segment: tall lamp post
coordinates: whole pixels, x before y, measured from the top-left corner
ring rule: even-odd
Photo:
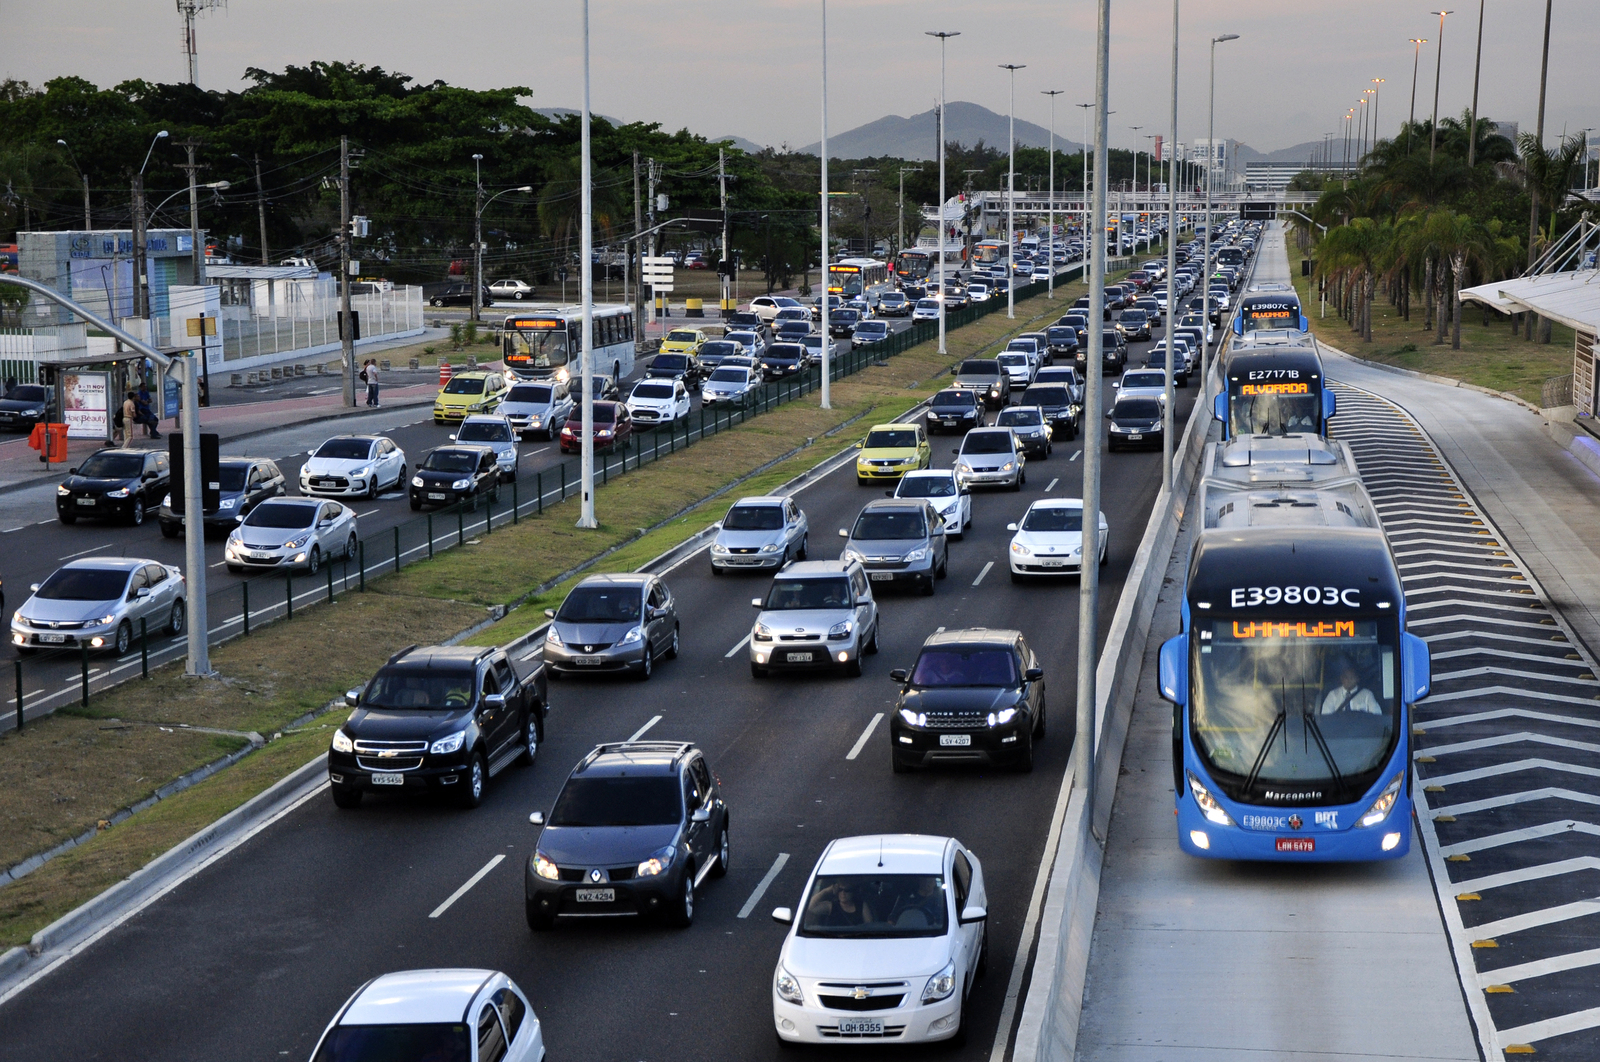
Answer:
[[[1212,269],[1211,251],[1213,223],[1212,212],[1212,187],[1216,161],[1214,129],[1215,99],[1215,52],[1217,44],[1239,39],[1238,34],[1222,34],[1211,39],[1208,138],[1205,180],[1205,230],[1203,250],[1203,268],[1201,282],[1204,286],[1203,305],[1203,315],[1208,325],[1210,318],[1210,280]],[[1201,375],[1202,381],[1207,381],[1208,359],[1211,352],[1206,344],[1202,349]],[[1203,388],[1210,385],[1204,382]]]
[[[1091,145],[1089,140],[1088,123],[1089,115],[1096,105],[1091,102],[1075,104],[1083,113],[1083,136],[1081,153],[1083,166],[1082,185],[1082,219],[1081,236],[1083,253],[1086,257],[1092,254],[1092,245],[1089,241],[1089,197],[1090,193],[1089,172],[1089,158]]]
[[[1423,38],[1410,38],[1410,42],[1414,44],[1414,63],[1410,110],[1408,122],[1407,147],[1407,152],[1409,155],[1414,138],[1415,104],[1418,68],[1420,57],[1420,45],[1429,41]]]
[[[1176,241],[1178,233],[1176,179],[1174,174],[1169,176],[1168,203],[1167,262],[1166,282],[1167,286],[1166,355],[1164,378],[1163,443],[1163,490],[1170,491],[1172,487],[1174,406],[1173,377],[1173,339],[1178,309],[1175,280],[1176,262]],[[1169,152],[1175,150],[1177,139],[1179,42],[1179,0],[1173,0],[1172,54],[1171,58],[1170,143]]]
[[[154,137],[145,159],[133,180],[133,215],[132,219],[134,251],[133,305],[133,317],[148,318],[148,296],[145,272],[145,214],[144,175],[156,144],[169,136],[168,130],[161,130]]]
[[[925,35],[940,39],[941,69],[939,104],[937,120],[939,175],[938,230],[938,354],[946,355],[946,308],[945,285],[946,231],[947,225],[944,212],[946,199],[945,168],[945,135],[944,124],[946,97],[946,46],[949,38],[960,35],[960,31],[925,31]]]
[[[56,143],[66,149],[73,163],[74,167],[78,170],[83,186],[84,214],[84,231],[92,231],[92,221],[89,178],[82,168],[68,142],[63,139],[58,139]]]
[[[482,267],[482,250],[483,246],[481,225],[483,214],[494,201],[504,195],[514,193],[532,193],[535,189],[529,185],[506,188],[485,198],[482,193],[482,188],[480,182],[475,213],[475,289],[474,300],[476,304],[480,300],[483,288]]]
[[[577,527],[587,529],[598,528],[594,500],[594,365],[592,189],[590,74],[590,21],[589,0],[582,0],[583,84],[581,121],[580,196],[580,227],[582,331],[581,341],[583,386],[581,408],[581,509]]]
[[[1014,319],[1014,292],[1016,272],[1013,247],[1015,239],[1014,208],[1015,139],[1014,132],[1014,87],[1016,70],[1025,68],[1025,64],[999,64],[999,68],[1008,70],[1010,82],[1010,102],[1008,108],[1008,136],[1007,233],[1007,310],[1009,319]]]
[[[1468,165],[1469,170],[1475,165],[1475,151],[1477,135],[1477,123],[1484,16],[1485,0],[1480,0],[1480,15],[1478,27],[1474,76],[1474,82],[1469,139]]]
[[[1375,149],[1379,138],[1378,121],[1378,105],[1381,86],[1387,80],[1382,78],[1372,79],[1374,86],[1372,90],[1372,132],[1369,152]]]
[[[898,228],[896,251],[897,255],[905,250],[904,239],[904,178],[906,174],[920,172],[920,168],[912,167],[901,167],[898,172],[899,180],[898,215],[897,214]]]
[[[1440,85],[1440,75],[1442,67],[1442,44],[1445,20],[1446,16],[1455,13],[1451,10],[1442,10],[1429,13],[1438,15],[1440,19],[1440,26],[1436,54],[1436,75],[1432,117],[1432,127],[1430,131],[1430,167],[1434,163],[1436,151],[1438,115],[1438,101]]]
[[[1050,99],[1051,118],[1050,122],[1049,159],[1048,253],[1049,263],[1047,290],[1048,298],[1053,299],[1055,268],[1054,201],[1054,165],[1055,97],[1062,94],[1065,90],[1041,90],[1041,93],[1047,95]]]
[[[471,307],[471,321],[480,322],[482,305],[481,294],[483,285],[482,276],[482,245],[481,218],[485,204],[481,176],[481,168],[482,154],[475,153],[471,156],[475,166],[475,223],[473,292]]]

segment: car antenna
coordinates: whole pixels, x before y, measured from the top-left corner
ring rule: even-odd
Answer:
[[[880,834],[880,849],[879,858],[877,866],[881,868],[884,866],[882,857],[884,840]]]

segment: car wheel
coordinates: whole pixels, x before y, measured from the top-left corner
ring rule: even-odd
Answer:
[[[935,575],[931,571],[921,585],[921,590],[922,596],[932,596],[935,592]]]
[[[442,300],[436,298],[429,301],[431,306],[438,308],[443,306]]]
[[[1033,728],[1033,737],[1036,739],[1042,739],[1046,736],[1047,718],[1047,711],[1046,706],[1042,700]]]
[[[132,631],[131,624],[128,620],[124,620],[117,629],[114,644],[114,651],[117,656],[125,655],[131,647]]]
[[[1010,579],[1013,584],[1022,584],[1026,582],[1026,577],[1025,575],[1014,570],[1010,570]]]
[[[711,877],[721,878],[727,874],[730,850],[729,833],[726,819],[719,833],[717,845],[717,860],[715,866],[708,872]]]
[[[67,514],[58,514],[59,523],[70,526],[76,523],[77,518],[75,515]]]
[[[981,979],[987,974],[988,964],[988,942],[987,925],[985,924],[981,934],[979,956],[975,971],[976,978]]]
[[[343,809],[354,809],[360,806],[363,795],[363,790],[355,788],[330,787],[331,796],[336,807]]]
[[[892,773],[897,774],[907,774],[912,772],[913,768],[901,758],[898,752],[891,748],[891,759]]]
[[[168,617],[167,628],[168,633],[174,637],[183,634],[186,623],[186,615],[185,602],[180,600],[174,602]]]
[[[228,573],[237,575],[243,572],[243,567],[238,565],[230,564],[227,567]]]
[[[344,558],[353,561],[357,559],[359,547],[358,537],[353,530],[347,538],[344,554]]]
[[[163,537],[169,539],[177,538],[180,530],[180,526],[176,524],[170,524],[164,522],[160,524],[160,530]]]
[[[724,575],[725,573],[723,569],[713,563],[710,567],[713,576],[720,577]]]
[[[145,519],[145,505],[142,498],[135,498],[129,516],[129,523],[133,526],[142,526]]]
[[[768,673],[768,669],[751,662],[750,669],[752,677],[756,679],[763,679],[767,677]]]
[[[671,642],[666,653],[667,659],[675,659],[679,656],[680,642],[680,632],[679,627],[675,625],[672,636]]]
[[[1021,747],[1014,768],[1020,773],[1032,773],[1034,764],[1033,739],[1031,731],[1021,743]]]
[[[636,677],[640,682],[648,681],[653,673],[653,652],[647,638],[639,670],[636,673]]]
[[[873,626],[871,639],[864,645],[864,652],[869,655],[876,655],[879,650],[878,636],[879,634],[878,625]]]
[[[541,911],[538,904],[531,900],[525,900],[525,910],[526,920],[530,930],[537,932],[548,931],[554,927],[555,918],[553,914]]]
[[[421,501],[414,497],[410,499],[409,504],[412,511],[420,511],[422,507]]]
[[[520,765],[529,767],[533,766],[537,757],[540,737],[537,716],[531,711],[524,720],[524,750],[518,761]]]
[[[457,783],[461,788],[458,795],[458,802],[461,807],[467,809],[477,808],[482,802],[487,773],[483,758],[481,753],[474,753],[468,776]]]
[[[671,909],[669,917],[672,924],[679,928],[687,928],[691,926],[694,918],[694,866],[688,863],[684,868],[682,893]]]
[[[803,536],[801,540],[799,549],[797,555],[797,560],[803,561],[807,559],[808,536]]]
[[[307,565],[308,573],[314,575],[320,571],[321,567],[321,552],[319,546],[313,546],[308,557]]]
[[[863,675],[863,669],[860,655],[858,653],[854,658],[850,659],[845,665],[845,672],[847,676],[855,678]]]
[[[513,299],[517,301],[522,301],[525,297],[525,293],[521,291],[516,291],[518,292],[513,293]]]
[[[969,1015],[967,986],[963,985],[962,993],[956,1033],[947,1042],[952,1048],[958,1050],[965,1047],[968,1041]]]

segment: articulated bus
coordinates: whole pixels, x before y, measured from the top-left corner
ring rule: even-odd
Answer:
[[[1334,392],[1326,388],[1322,362],[1315,346],[1240,346],[1236,341],[1225,363],[1226,386],[1214,399],[1213,416],[1222,423],[1225,441],[1252,435],[1280,435],[1298,433],[1326,436],[1328,422],[1337,412]]]
[[[875,302],[876,295],[890,287],[888,266],[884,262],[866,258],[847,258],[829,264],[829,293],[840,295],[847,300],[862,295]]]
[[[1174,708],[1172,743],[1178,841],[1183,851],[1199,857],[1263,860],[1350,861],[1397,859],[1408,853],[1411,827],[1410,708],[1429,693],[1431,666],[1427,643],[1405,631],[1405,594],[1392,554],[1347,446],[1305,434],[1216,444],[1208,456],[1202,503],[1205,523],[1191,554],[1181,612],[1181,633],[1161,646],[1159,686]]]
[[[582,306],[534,306],[526,311],[506,317],[503,324],[503,360],[508,370],[519,379],[553,379],[563,382],[582,374]],[[634,366],[634,321],[631,307],[617,304],[597,304],[593,307],[594,351],[593,372],[620,380],[630,374]]]
[[[900,251],[896,261],[896,276],[901,284],[921,285],[929,276],[937,260],[937,250],[932,251],[922,248],[911,248]]]

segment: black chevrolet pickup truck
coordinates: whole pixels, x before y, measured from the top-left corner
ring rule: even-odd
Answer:
[[[546,671],[542,662],[520,667],[501,648],[411,646],[393,655],[364,688],[346,693],[346,702],[354,711],[334,735],[328,758],[330,786],[337,807],[355,808],[367,790],[425,791],[453,796],[463,807],[477,807],[488,779],[515,761],[530,766],[536,757],[548,708]]]

